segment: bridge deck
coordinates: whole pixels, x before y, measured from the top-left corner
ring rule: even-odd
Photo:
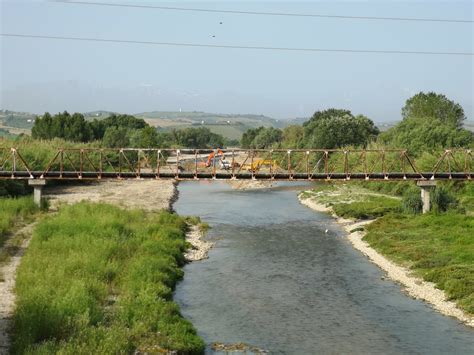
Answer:
[[[470,149],[444,150],[431,165],[419,167],[414,159],[409,156],[406,150],[333,150],[327,149],[301,150],[256,150],[234,149],[227,150],[159,149],[59,149],[51,152],[46,162],[38,162],[37,154],[26,146],[20,149],[14,148],[0,148],[0,179],[58,179],[81,180],[120,179],[138,178],[143,179],[166,179],[189,180],[204,179],[231,180],[273,180],[296,181],[321,180],[354,180],[377,181],[400,180],[472,180],[472,154]]]

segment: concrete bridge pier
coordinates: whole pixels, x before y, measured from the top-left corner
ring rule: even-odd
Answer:
[[[417,187],[418,185],[421,189],[422,209],[422,213],[424,214],[430,211],[431,207],[430,196],[431,191],[435,189],[436,185],[436,181],[426,180],[421,180],[417,181]]]
[[[41,206],[42,194],[43,187],[46,185],[46,180],[43,180],[31,179],[29,180],[28,181],[28,185],[33,187],[34,189],[34,202],[37,206]]]

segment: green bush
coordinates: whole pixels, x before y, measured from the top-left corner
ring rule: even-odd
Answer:
[[[364,200],[350,203],[339,203],[333,205],[333,210],[335,214],[344,218],[367,219],[377,218],[391,212],[397,212],[401,210],[401,202],[397,199],[381,196],[367,196]]]
[[[417,214],[422,212],[422,203],[421,194],[419,188],[412,186],[412,187],[406,190],[403,196],[402,202],[403,210],[404,212],[413,214]]]
[[[185,238],[186,222],[182,217],[166,212],[148,214],[139,210],[128,211],[105,204],[80,203],[75,205],[62,207],[57,215],[41,221],[36,228],[29,248],[18,270],[16,290],[17,294],[17,305],[14,316],[13,339],[13,353],[57,353],[80,354],[99,353],[104,354],[157,352],[176,351],[189,354],[203,353],[204,344],[191,324],[180,316],[178,306],[172,302],[172,293],[177,281],[184,276],[180,266],[184,264],[183,253],[186,247]]]
[[[457,199],[443,187],[436,187],[430,196],[430,199],[432,206],[433,211],[438,212],[444,212],[449,209],[457,207],[458,203]]]

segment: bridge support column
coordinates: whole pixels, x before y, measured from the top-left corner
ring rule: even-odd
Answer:
[[[421,189],[422,211],[423,215],[424,214],[430,211],[431,207],[430,199],[430,195],[431,191],[435,189],[436,185],[436,181],[432,181],[420,180],[418,182],[417,180],[417,184]]]
[[[41,206],[42,194],[43,187],[46,185],[46,180],[41,180],[31,179],[29,180],[28,181],[28,185],[33,187],[34,189],[34,202],[37,206]]]

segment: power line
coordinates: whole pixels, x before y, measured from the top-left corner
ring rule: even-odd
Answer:
[[[390,50],[376,50],[354,49],[341,49],[319,48],[276,47],[256,46],[224,45],[197,43],[163,42],[114,39],[112,39],[77,37],[55,36],[41,35],[8,33],[0,33],[0,36],[9,37],[43,39],[64,40],[91,42],[130,44],[152,45],[159,46],[192,47],[209,48],[234,49],[254,50],[273,51],[306,52],[324,52],[347,53],[361,53],[384,54],[401,54],[424,55],[474,56],[474,52],[447,52],[425,51],[412,51]]]
[[[151,5],[141,5],[95,2],[78,1],[56,0],[49,0],[52,2],[81,5],[88,5],[131,8],[155,9],[162,10],[179,11],[202,12],[229,14],[250,15],[281,16],[294,17],[302,17],[325,18],[337,19],[360,20],[394,21],[428,22],[461,23],[474,23],[473,20],[452,19],[432,18],[417,18],[395,17],[360,16],[334,15],[317,14],[295,13],[272,12],[250,11],[228,10],[220,10],[204,8],[193,8],[175,7]]]

